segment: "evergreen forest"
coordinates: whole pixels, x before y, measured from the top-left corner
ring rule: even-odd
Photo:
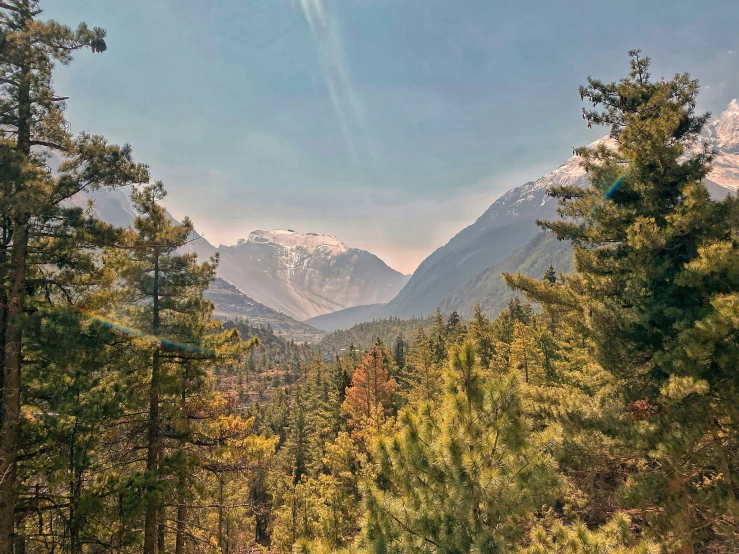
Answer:
[[[623,79],[609,83],[592,77],[579,89],[587,125],[606,127],[617,147],[577,148],[592,186],[551,187],[561,218],[537,223],[552,237],[573,244],[575,271],[563,273],[550,267],[539,274],[504,273],[507,304],[492,318],[477,306],[472,314],[437,313],[414,320],[384,319],[328,335],[319,346],[299,344],[244,321],[218,321],[204,292],[215,277],[219,258],[202,259],[182,248],[197,236],[192,220],[173,221],[164,210],[165,186],[128,144],[115,145],[94,131],[72,134],[65,118],[66,96],[53,88],[55,71],[84,50],[105,56],[105,30],[46,21],[37,0],[4,0],[0,10],[0,554],[82,553],[205,554],[287,553],[678,554],[739,552],[739,199],[712,200],[703,182],[711,168],[712,154],[699,137],[711,114],[697,112],[698,82],[685,73],[662,81],[650,77],[650,59],[634,49]],[[119,229],[95,218],[90,209],[69,202],[77,192],[126,188],[137,215],[132,226]]]

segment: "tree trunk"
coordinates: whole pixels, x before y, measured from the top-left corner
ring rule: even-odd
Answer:
[[[223,550],[223,480],[219,477],[219,494],[218,517],[218,542],[217,542],[219,549]]]
[[[26,538],[23,534],[19,534],[14,536],[14,554],[26,554]],[[16,518],[16,528],[21,530],[23,521],[23,516],[19,514]]]
[[[158,345],[153,354],[149,399],[147,464],[146,468],[148,473],[158,481],[157,471],[159,467],[160,448],[159,423],[159,389],[160,367],[160,353]],[[156,554],[158,547],[159,500],[157,490],[147,503],[145,516],[144,537],[144,554]],[[153,308],[152,329],[155,337],[159,334],[159,254],[155,248],[154,255]]]
[[[2,412],[0,416],[0,554],[12,554],[14,538],[15,507],[17,498],[16,466],[19,428],[21,408],[21,354],[22,320],[25,291],[26,260],[30,225],[26,222],[17,226],[15,231],[10,266],[10,283],[8,301],[3,370],[3,395]]]
[[[4,365],[5,337],[6,335],[7,319],[8,297],[6,285],[8,276],[8,247],[10,243],[10,223],[9,218],[5,217],[2,223],[2,237],[0,237],[0,340],[0,425],[3,419],[3,385],[4,373],[3,369]]]
[[[675,536],[680,542],[680,546],[672,550],[671,554],[694,554],[695,550],[690,535],[690,516],[689,507],[685,506],[681,506],[678,511],[673,520],[673,532]],[[685,484],[685,478],[677,472],[669,478],[668,485],[668,490],[672,495],[686,497]]]
[[[175,549],[175,554],[183,554],[186,527],[187,509],[185,506],[187,484],[185,479],[180,479],[177,496],[178,503],[177,510],[177,519]],[[187,401],[187,388],[188,376],[187,367],[186,365],[182,376],[180,396],[180,415],[187,426],[188,424]]]
[[[175,548],[175,554],[184,554],[185,535],[187,516],[187,508],[184,506],[182,498],[177,509],[177,526]]]
[[[159,353],[158,349],[153,353],[152,373],[150,385],[147,442],[147,463],[146,468],[148,473],[158,479],[156,474],[159,464],[160,439],[159,434],[159,378],[160,366]],[[147,503],[145,516],[144,537],[144,554],[153,554],[157,553],[158,534],[157,530],[158,518],[158,490]]]
[[[10,222],[13,228],[6,313],[7,320],[4,331],[4,345],[2,365],[2,405],[0,409],[0,554],[13,554],[15,509],[17,498],[17,454],[21,399],[21,371],[22,319],[25,296],[26,265],[30,228],[30,217],[25,214],[16,213]],[[28,157],[30,151],[32,115],[31,94],[31,68],[29,60],[21,60],[18,91],[18,101],[17,150]],[[22,15],[22,29],[26,30],[33,19],[26,1]],[[22,190],[26,183],[18,182],[15,187]],[[29,38],[28,53],[31,46]]]
[[[157,546],[158,554],[165,554],[165,541],[166,537],[165,518],[165,509],[163,506],[159,508],[157,520],[158,520],[157,529]]]

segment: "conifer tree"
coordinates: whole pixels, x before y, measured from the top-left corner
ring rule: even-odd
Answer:
[[[548,450],[554,437],[529,433],[517,389],[518,376],[511,374],[497,375],[489,380],[483,378],[473,343],[467,342],[453,351],[444,381],[444,394],[439,406],[429,403],[407,409],[400,416],[398,433],[380,440],[376,456],[380,473],[366,493],[367,517],[363,539],[373,552],[500,552],[512,548],[520,539],[520,519],[540,507],[558,487],[553,460]]]
[[[557,277],[556,273],[553,266],[551,264],[547,269],[542,279],[550,284],[552,284],[556,283]]]
[[[69,64],[74,52],[86,48],[98,53],[105,50],[105,31],[81,24],[75,31],[54,21],[42,22],[39,18],[41,10],[36,0],[9,0],[0,4],[0,126],[3,132],[0,147],[0,227],[0,342],[0,365],[2,372],[0,409],[0,554],[11,553],[17,494],[17,456],[22,384],[21,365],[23,354],[23,313],[32,281],[38,278],[34,271],[43,264],[62,269],[75,260],[73,244],[81,242],[90,247],[91,230],[100,238],[100,230],[78,209],[70,208],[63,203],[81,190],[145,182],[148,178],[146,169],[131,162],[131,148],[108,145],[102,137],[83,134],[76,138],[71,136],[63,116],[66,98],[57,95],[52,88],[52,74],[55,63]],[[63,160],[56,169],[49,167],[52,157]]]
[[[385,355],[381,344],[374,344],[367,353],[361,365],[354,373],[352,377],[352,386],[347,388],[342,410],[353,430],[353,437],[362,440],[367,438],[367,434],[379,432],[391,411],[393,395],[397,386],[395,379],[389,373]]]
[[[482,312],[481,306],[477,303],[474,307],[473,318],[469,325],[469,338],[475,342],[480,358],[481,367],[488,370],[493,354],[493,343],[491,335],[491,329],[490,322],[486,315]]]
[[[218,328],[211,318],[213,306],[202,294],[214,277],[217,259],[199,264],[195,254],[178,254],[177,249],[187,243],[193,230],[191,222],[186,218],[182,224],[173,223],[160,203],[166,194],[161,181],[134,191],[131,197],[137,215],[132,229],[124,234],[120,243],[106,258],[106,264],[115,270],[119,282],[117,315],[122,317],[142,336],[135,345],[138,359],[146,377],[146,435],[144,443],[147,454],[144,479],[145,501],[144,553],[151,554],[162,547],[163,539],[165,499],[173,493],[163,485],[165,476],[177,470],[172,464],[178,457],[167,457],[165,438],[178,437],[172,444],[176,451],[187,434],[187,395],[203,384],[203,363],[216,357],[216,349],[209,335]],[[238,340],[238,332],[234,329],[219,338],[227,342]]]
[[[126,412],[126,403],[132,398],[127,392],[137,384],[119,368],[126,366],[126,357],[115,334],[98,321],[83,316],[73,307],[37,302],[30,311],[24,341],[24,404],[27,414],[23,423],[18,478],[22,490],[18,506],[22,515],[16,518],[15,550],[30,552],[51,551],[59,547],[65,552],[80,553],[91,543],[112,549],[122,546],[117,536],[107,535],[106,526],[116,519],[106,499],[117,492],[111,479],[102,478],[111,462],[110,432]],[[33,509],[44,515],[34,517]]]
[[[402,372],[405,366],[406,360],[406,344],[402,332],[396,337],[393,354],[395,363],[399,372]]]
[[[526,547],[518,549],[519,554],[548,554],[554,552],[566,554],[585,554],[607,552],[611,552],[615,554],[656,554],[660,551],[657,544],[647,541],[640,541],[635,538],[631,529],[631,519],[625,514],[619,513],[607,524],[594,531],[587,528],[581,521],[569,526],[557,521],[548,526],[538,524],[530,533],[530,542]]]
[[[437,397],[439,393],[438,383],[442,373],[440,369],[433,361],[433,346],[423,327],[418,327],[408,363],[409,369],[408,375],[410,383],[410,390],[408,391],[409,403],[422,402],[427,402]]]
[[[560,200],[560,213],[567,219],[540,223],[562,239],[573,240],[578,277],[567,278],[565,287],[548,287],[520,276],[506,278],[510,284],[528,292],[537,300],[578,310],[598,363],[622,384],[625,396],[621,414],[628,424],[615,428],[621,446],[633,456],[635,467],[649,468],[631,475],[620,495],[625,504],[644,508],[649,531],[672,552],[691,554],[697,545],[732,540],[728,528],[737,523],[737,415],[735,407],[739,404],[737,341],[736,296],[739,289],[736,198],[713,202],[702,182],[710,169],[711,153],[697,141],[709,114],[695,114],[698,83],[685,73],[665,82],[653,82],[649,74],[650,59],[632,50],[630,75],[614,84],[592,79],[579,92],[596,107],[583,113],[590,122],[610,126],[616,147],[579,148],[592,184],[591,188],[555,187],[549,192]]]
[[[434,362],[440,364],[446,363],[447,354],[446,340],[447,336],[446,332],[447,330],[441,310],[438,306],[433,317],[433,325],[430,334],[431,341],[432,341],[434,357]]]

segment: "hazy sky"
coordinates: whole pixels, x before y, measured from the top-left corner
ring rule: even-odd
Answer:
[[[701,107],[718,112],[739,94],[739,0],[502,1],[474,0],[46,0],[46,15],[73,26],[82,21],[108,30],[108,52],[102,55],[82,54],[56,77],[57,92],[71,97],[67,111],[74,130],[104,134],[110,141],[132,143],[138,160],[151,164],[154,177],[164,180],[170,194],[165,203],[177,218],[188,214],[212,244],[231,244],[256,229],[284,228],[335,235],[350,245],[370,250],[401,271],[412,272],[422,259],[481,214],[501,193],[552,170],[571,154],[572,146],[588,143],[605,132],[583,126],[577,87],[591,74],[608,80],[628,72],[627,50],[638,46],[653,58],[655,78],[685,71],[702,80]]]

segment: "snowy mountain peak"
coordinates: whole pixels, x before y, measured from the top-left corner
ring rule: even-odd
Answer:
[[[739,191],[739,101],[733,99],[726,110],[722,112],[719,118],[709,124],[706,132],[706,136],[716,155],[713,162],[713,171],[709,174],[708,179],[722,186],[735,191]]]
[[[321,235],[314,233],[300,233],[290,229],[285,230],[281,229],[267,231],[261,230],[253,231],[249,236],[246,242],[261,245],[273,244],[284,248],[291,249],[300,248],[312,253],[318,249],[326,250],[335,255],[348,251],[348,247],[336,237],[329,235]]]
[[[737,99],[733,99],[726,110],[720,116],[711,126],[715,140],[718,148],[728,150],[733,152],[739,154],[739,103]]]
[[[583,159],[575,154],[569,158],[558,168],[538,179],[533,183],[532,190],[546,189],[554,185],[561,186],[584,185],[585,177],[586,173],[581,164]],[[615,140],[607,136],[600,138],[588,145],[589,148],[594,148],[602,144],[615,149]]]
[[[221,254],[219,275],[236,285],[255,300],[300,320],[359,305],[389,302],[407,281],[407,277],[389,267],[381,260],[369,252],[349,247],[335,236],[312,233],[302,233],[289,229],[255,230],[235,245],[218,247]]]
[[[735,98],[735,99],[731,100],[727,109],[723,112],[721,117],[723,118],[728,115],[733,114],[739,115],[739,100]]]

